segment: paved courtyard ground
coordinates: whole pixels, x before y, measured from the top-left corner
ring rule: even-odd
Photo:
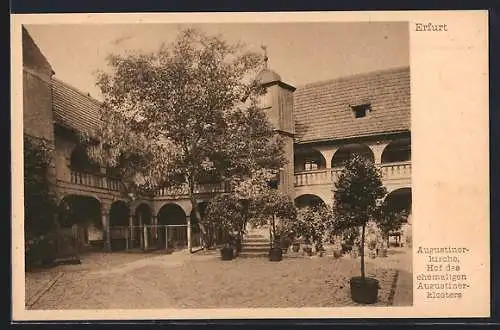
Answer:
[[[27,309],[112,309],[175,308],[244,308],[329,307],[357,305],[350,300],[349,277],[359,275],[359,258],[354,260],[347,256],[338,260],[330,256],[320,257],[305,257],[289,252],[281,262],[271,262],[264,258],[237,258],[231,261],[220,260],[218,251],[190,254],[179,252],[169,255],[160,254],[104,253],[95,253],[83,257],[81,265],[67,265],[25,274]],[[367,273],[380,281],[379,300],[376,306],[403,305],[412,305],[411,249],[395,248],[390,250],[387,258],[367,259]],[[40,295],[49,284],[54,284],[44,294]],[[50,282],[57,276],[57,281]]]

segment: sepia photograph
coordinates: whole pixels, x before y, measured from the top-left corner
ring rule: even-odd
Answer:
[[[489,317],[490,313],[490,230],[488,82],[488,15],[485,11],[358,12],[333,13],[192,13],[13,15],[11,24],[12,252],[12,299],[14,320],[107,320],[407,318]]]
[[[408,22],[336,22],[330,23],[199,24],[23,25],[22,30],[25,208],[25,303],[27,309],[259,308],[373,306],[412,306],[412,215],[409,38]]]

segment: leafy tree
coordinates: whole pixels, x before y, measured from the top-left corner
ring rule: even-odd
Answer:
[[[226,236],[232,236],[235,232],[240,238],[244,228],[247,212],[244,201],[237,198],[235,194],[229,193],[223,193],[225,194],[220,194],[211,199],[210,203],[208,205],[205,216],[203,220],[209,224],[214,224],[216,228],[221,230]]]
[[[315,245],[316,250],[321,250],[325,241],[329,222],[332,217],[331,211],[327,206],[322,205],[314,207],[310,207],[299,209],[297,219],[295,222],[291,223],[291,229],[296,233],[304,238],[307,242]]]
[[[197,184],[202,181],[237,183],[247,180],[259,168],[279,168],[283,162],[281,144],[262,110],[257,107],[258,97],[263,91],[254,78],[260,68],[261,55],[245,51],[241,44],[230,45],[219,37],[206,35],[196,30],[190,29],[181,32],[172,44],[161,47],[157,53],[145,54],[111,55],[108,59],[110,70],[106,72],[99,72],[97,82],[104,97],[101,120],[102,126],[95,136],[83,138],[91,147],[91,157],[109,168],[122,168],[124,180],[132,181],[139,190],[150,192],[167,186],[173,193],[187,194],[191,202],[194,215],[203,235],[206,234],[200,215],[196,198]]]
[[[268,219],[271,218],[271,228],[273,237],[276,237],[277,231],[276,219],[279,219],[279,222],[283,224],[292,223],[296,221],[297,215],[297,210],[290,196],[276,189],[268,188],[255,198],[253,205],[255,211],[253,213],[254,221],[261,223],[268,223]]]
[[[52,150],[46,141],[34,138],[24,134],[24,199],[25,221],[25,234],[29,234],[38,235],[49,232],[54,227],[54,216],[57,211],[57,204],[55,196],[51,188],[49,177],[52,155]]]
[[[380,210],[380,199],[385,196],[386,190],[382,183],[380,171],[371,161],[364,159],[358,155],[353,155],[353,157],[344,162],[344,166],[341,171],[338,179],[335,183],[334,204],[335,229],[341,231],[361,228],[360,253],[361,261],[361,276],[365,279],[364,251],[365,229],[368,221],[372,220],[377,223],[380,221],[382,213]]]

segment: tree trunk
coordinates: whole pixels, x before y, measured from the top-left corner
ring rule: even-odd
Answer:
[[[272,225],[273,237],[276,237],[276,233],[275,222],[275,216],[273,212],[272,219]]]
[[[364,247],[365,229],[365,224],[363,224],[362,229],[361,238],[360,255],[361,271],[361,275],[362,279],[365,279],[365,273],[364,254]]]
[[[198,204],[196,198],[195,199],[194,187],[194,183],[190,181],[188,182],[189,186],[189,196],[192,208],[192,214],[194,214],[195,218],[195,219],[202,234],[202,238],[203,248],[208,248],[207,236],[207,232],[205,226],[202,224],[201,219],[201,215],[198,208]],[[189,231],[192,228],[188,228]]]

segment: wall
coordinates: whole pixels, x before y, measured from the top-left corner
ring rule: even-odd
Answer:
[[[58,180],[70,181],[70,159],[72,151],[76,144],[68,139],[59,134],[55,134],[55,154],[54,161]]]
[[[48,62],[27,32],[23,27],[22,42],[23,40],[23,110],[24,132],[32,136],[45,139],[53,143],[53,134],[52,94],[50,81],[53,71]]]

